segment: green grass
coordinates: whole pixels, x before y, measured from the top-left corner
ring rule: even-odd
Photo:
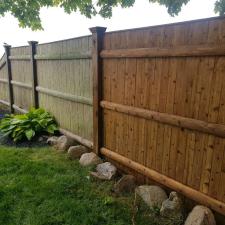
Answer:
[[[0,224],[9,225],[104,225],[131,225],[133,196],[121,197],[114,197],[111,193],[112,182],[102,182],[94,181],[89,178],[89,169],[81,167],[77,161],[69,161],[64,154],[60,154],[49,148],[38,148],[34,149],[22,148],[12,148],[0,146]],[[174,224],[172,223],[164,223],[154,215],[150,215],[149,213],[138,213],[137,218],[136,225],[142,225],[147,224],[151,225],[166,224]]]

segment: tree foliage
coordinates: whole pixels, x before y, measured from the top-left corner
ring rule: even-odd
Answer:
[[[112,15],[112,11],[113,7],[120,6],[123,8],[130,7],[135,3],[135,0],[0,0],[0,16],[4,16],[8,12],[18,19],[20,27],[29,27],[33,30],[43,29],[42,28],[40,17],[40,9],[43,7],[60,7],[64,9],[66,13],[69,13],[78,11],[86,17],[90,18],[98,14],[104,18],[110,18]],[[149,2],[154,3],[158,3],[165,6],[169,14],[173,16],[177,15],[181,10],[182,6],[186,5],[190,0],[149,0]],[[221,15],[225,14],[225,0],[217,0],[215,4],[215,12]]]

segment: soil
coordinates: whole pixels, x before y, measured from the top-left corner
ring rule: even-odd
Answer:
[[[30,141],[26,140],[21,141],[16,143],[15,142],[14,143],[12,139],[8,137],[4,137],[4,136],[1,132],[0,134],[0,145],[12,146],[20,148],[29,147],[29,148],[36,147],[43,147],[48,146],[47,141],[47,136],[44,136],[36,137]]]

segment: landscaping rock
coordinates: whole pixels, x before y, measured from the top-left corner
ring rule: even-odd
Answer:
[[[178,195],[176,192],[171,192],[168,199],[163,202],[160,211],[160,215],[164,217],[174,217],[179,218],[183,217],[183,204],[182,200]]]
[[[87,153],[89,152],[87,148],[86,147],[81,145],[76,145],[78,146],[71,146],[68,151],[68,157],[72,160],[74,160],[80,158],[82,154]]]
[[[102,163],[102,159],[95,154],[96,153],[90,152],[92,153],[86,153],[82,155],[79,161],[82,166],[91,166],[96,165]]]
[[[38,138],[38,142],[45,142],[46,143],[48,139],[48,136],[44,135],[43,135]]]
[[[113,191],[118,194],[125,193],[129,193],[134,191],[135,189],[135,177],[131,175],[124,175],[114,186]]]
[[[96,168],[96,172],[91,172],[91,175],[99,179],[104,180],[111,180],[115,175],[117,171],[117,169],[114,165],[109,162],[105,162],[105,163],[98,164]]]
[[[47,139],[47,144],[48,144],[53,146],[57,144],[58,137],[54,136],[50,137]]]
[[[216,225],[216,222],[213,214],[211,210],[208,208],[204,206],[198,205],[197,207],[196,205],[188,216],[185,222],[185,225]]]
[[[140,186],[135,189],[135,193],[150,207],[156,207],[161,208],[162,204],[167,198],[166,192],[160,187],[158,186],[153,186],[143,185],[141,186]]]
[[[57,142],[54,146],[57,150],[62,151],[66,151],[68,150],[70,146],[76,145],[76,142],[72,139],[64,135],[62,136],[60,136],[57,140]]]

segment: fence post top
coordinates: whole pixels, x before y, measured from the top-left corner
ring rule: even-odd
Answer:
[[[91,32],[92,33],[104,33],[105,32],[107,28],[105,27],[96,26],[96,27],[89,28],[89,29]]]
[[[5,49],[11,48],[11,45],[10,45],[6,43],[4,43],[3,46]]]
[[[31,45],[38,44],[38,41],[28,41],[28,44]]]

